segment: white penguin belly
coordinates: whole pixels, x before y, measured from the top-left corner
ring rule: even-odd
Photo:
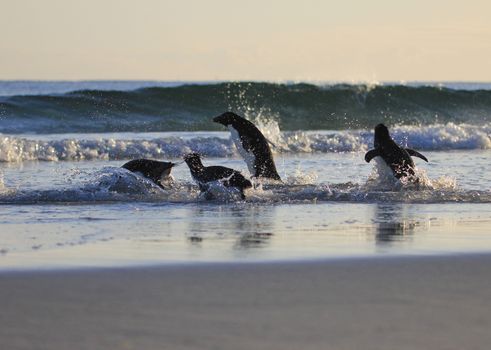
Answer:
[[[236,129],[229,125],[228,127],[231,133],[231,136],[234,143],[239,153],[244,159],[247,165],[248,169],[252,176],[254,176],[256,172],[255,165],[255,155],[251,152],[246,151],[243,146],[238,132]]]

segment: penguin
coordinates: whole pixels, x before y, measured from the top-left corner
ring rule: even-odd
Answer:
[[[407,148],[403,148],[396,144],[394,140],[390,136],[388,128],[383,124],[379,124],[375,127],[374,144],[374,148],[365,154],[365,161],[370,162],[375,156],[380,156],[391,169],[395,177],[399,179],[402,177],[413,176],[415,165],[411,157],[411,156],[418,157],[428,162],[428,159],[420,153],[412,149]]]
[[[227,127],[230,131],[232,135],[232,139],[241,155],[244,159],[252,176],[258,178],[264,178],[281,181],[274,162],[273,157],[268,141],[256,126],[249,121],[232,112],[226,112],[212,119],[214,122],[219,123]]]
[[[170,174],[173,167],[178,164],[170,162],[165,162],[147,159],[135,159],[137,160],[132,160],[122,165],[122,167],[132,172],[141,174],[143,176],[153,181],[157,185],[163,189],[165,189],[163,184],[167,181],[171,179]]]
[[[233,169],[221,166],[205,166],[203,165],[199,154],[195,153],[189,153],[184,156],[184,160],[188,166],[190,170],[192,178],[197,182],[202,192],[206,191],[208,188],[207,184],[215,181],[219,181],[226,187],[234,187],[239,189],[242,199],[245,199],[244,190],[252,187],[252,183],[243,176],[240,172]]]

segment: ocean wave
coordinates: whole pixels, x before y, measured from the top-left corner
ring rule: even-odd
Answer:
[[[112,160],[119,160],[139,158],[150,158],[161,159],[178,158],[189,152],[196,152],[208,157],[229,157],[239,155],[227,132],[219,135],[224,137],[212,136],[182,137],[177,132],[174,136],[145,139],[140,134],[140,139],[112,138],[87,139],[69,138],[56,140],[43,140],[14,136],[0,135],[0,162],[17,162],[33,160],[44,161]],[[281,132],[276,122],[256,120],[256,123],[273,145],[272,149],[275,154],[287,153],[291,154],[345,152],[363,152],[372,147],[373,141],[373,132],[368,130],[357,130],[310,132]],[[479,126],[466,124],[447,123],[422,126],[396,126],[391,129],[391,134],[397,142],[405,146],[421,150],[491,149],[491,123]]]
[[[277,121],[282,130],[339,130],[369,128],[380,122],[390,125],[423,125],[454,122],[474,124],[491,122],[491,90],[460,90],[434,86],[370,85],[353,85],[343,84],[323,86],[308,84],[222,83],[143,88],[131,91],[91,90],[75,91],[61,94],[8,96],[0,97],[0,133],[61,133],[174,131],[223,130],[209,119],[227,110],[232,110],[251,119],[262,115]]]

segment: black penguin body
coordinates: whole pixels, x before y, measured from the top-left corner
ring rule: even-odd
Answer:
[[[225,187],[234,187],[239,189],[243,200],[245,197],[244,190],[252,187],[252,183],[248,180],[239,172],[233,169],[221,166],[211,166],[205,167],[202,163],[199,155],[195,153],[185,155],[184,159],[190,169],[191,175],[198,184],[201,191],[207,191],[207,184],[211,182],[218,181],[222,182]]]
[[[414,150],[400,147],[390,136],[389,132],[386,126],[382,124],[378,124],[375,128],[374,143],[374,148],[366,153],[365,158],[366,162],[370,162],[375,156],[380,156],[391,169],[394,175],[398,179],[402,177],[413,176],[415,165],[411,157],[412,156],[416,156],[426,161],[428,161],[426,157]]]
[[[257,127],[249,121],[231,112],[227,112],[214,118],[213,121],[228,127],[232,134],[232,138],[239,152],[246,162],[251,175],[258,178],[266,178],[281,181],[274,162],[273,157],[268,141]]]
[[[122,167],[130,171],[135,173],[139,173],[145,177],[151,180],[161,188],[165,188],[161,182],[169,178],[172,168],[177,164],[170,162],[165,162],[153,160],[145,159],[135,159],[137,160],[132,160],[124,164]]]

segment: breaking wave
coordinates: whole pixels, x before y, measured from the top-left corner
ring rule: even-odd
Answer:
[[[129,91],[121,90],[85,90],[62,93],[9,96],[0,97],[0,133],[36,133],[40,134],[63,133],[176,131],[221,130],[220,126],[210,121],[212,117],[227,110],[233,110],[252,119],[261,115],[276,120],[282,130],[341,130],[370,128],[381,122],[390,125],[426,125],[456,123],[479,124],[491,122],[491,90],[461,90],[435,86],[369,85],[355,85],[343,84],[333,85],[254,83],[237,82],[232,83],[196,84],[192,85],[147,87]]]
[[[158,137],[141,135],[137,138],[123,135],[102,135],[90,138],[83,135],[67,138],[41,139],[35,136],[12,136],[0,135],[0,162],[17,162],[29,160],[50,161],[105,160],[118,160],[140,158],[153,158],[160,159],[177,158],[189,152],[196,152],[209,157],[227,157],[236,156],[237,152],[228,132],[214,132],[197,135],[176,132]],[[272,150],[276,153],[300,154],[305,153],[362,152],[373,146],[373,134],[372,130],[316,131],[290,131],[282,132],[276,122],[258,118],[255,122],[274,146]],[[430,150],[491,149],[491,122],[481,126],[466,124],[447,123],[423,126],[396,126],[391,129],[391,134],[397,143],[421,150]]]

